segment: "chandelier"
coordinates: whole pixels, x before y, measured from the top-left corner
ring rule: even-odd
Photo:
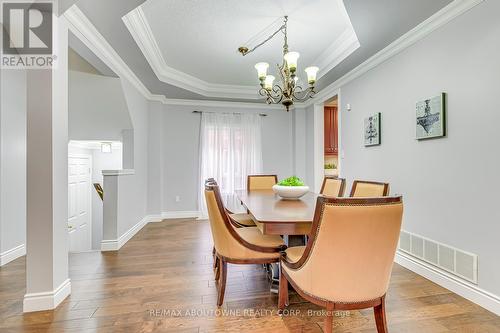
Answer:
[[[280,28],[263,41],[251,49],[245,46],[239,47],[238,51],[244,56],[252,52],[270,40],[280,32],[282,32],[284,37],[283,54],[283,61],[281,65],[277,64],[277,68],[281,79],[281,84],[274,84],[275,76],[266,74],[270,64],[264,62],[260,62],[255,65],[260,83],[259,94],[266,98],[266,104],[276,104],[280,103],[285,106],[287,113],[291,105],[298,101],[301,102],[313,97],[315,93],[314,86],[319,68],[314,66],[305,68],[307,79],[309,86],[305,90],[297,83],[298,79],[297,74],[297,64],[300,54],[297,52],[292,52],[288,50],[288,43],[287,28],[288,16],[284,16],[284,21]]]

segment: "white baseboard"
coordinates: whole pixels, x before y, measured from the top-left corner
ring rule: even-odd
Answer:
[[[18,246],[1,253],[0,254],[0,266],[6,265],[8,263],[16,259],[25,255],[26,255],[26,249],[25,244],[22,244]]]
[[[162,212],[161,216],[163,220],[164,219],[168,219],[183,218],[197,218],[201,215],[199,211],[171,211],[169,212]]]
[[[500,315],[500,297],[484,290],[473,284],[459,278],[425,262],[398,250],[395,258],[395,262],[404,267],[420,275],[445,288],[465,298],[498,315]]]
[[[105,240],[101,240],[101,251],[117,251],[146,225],[149,221],[149,216],[145,216],[145,217],[138,222],[138,223],[133,226],[117,239]]]
[[[67,279],[57,288],[55,290],[47,292],[34,293],[26,294],[23,301],[23,312],[31,312],[55,309],[71,292],[71,284],[70,279]]]
[[[160,214],[152,215],[147,215],[140,221],[121,236],[117,239],[110,239],[101,241],[101,251],[117,251],[148,223],[156,222],[160,222],[165,219],[184,218],[198,218],[200,214],[198,211],[177,211],[173,212],[164,212]]]

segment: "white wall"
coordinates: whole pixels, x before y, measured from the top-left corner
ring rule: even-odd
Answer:
[[[122,140],[122,130],[132,128],[132,125],[120,79],[112,77],[108,77],[75,71],[69,71],[69,135],[71,140]]]
[[[263,166],[263,173],[277,173],[280,178],[291,176],[294,171],[294,163],[293,156],[294,143],[292,133],[292,113],[288,113],[283,110],[271,109],[273,110],[226,108],[173,106],[151,103],[150,110],[149,177],[149,213],[154,213],[178,211],[198,211],[197,199],[199,187],[199,134],[201,115],[191,111],[198,110],[212,112],[241,112],[266,113],[267,117],[262,118]],[[180,196],[180,201],[176,203],[175,196]]]
[[[25,244],[26,234],[26,72],[22,70],[2,70],[0,74],[0,104],[0,221],[0,254]]]
[[[500,89],[500,36],[500,1],[485,1],[406,50],[341,88],[341,148],[345,153],[341,172],[350,182],[355,178],[388,181],[391,185],[391,192],[403,194],[405,203],[404,229],[475,254],[479,256],[479,287],[500,296],[500,267],[499,263],[500,245],[500,212],[498,206],[500,180],[498,173],[500,162],[497,141],[500,118],[500,100],[498,96]],[[445,91],[448,95],[447,121],[448,133],[446,138],[423,141],[415,141],[415,101]],[[364,148],[362,140],[363,118],[375,112],[382,112],[382,146]],[[344,106],[351,103],[352,111],[347,113]]]

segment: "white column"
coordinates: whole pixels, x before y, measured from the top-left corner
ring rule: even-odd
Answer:
[[[29,70],[27,78],[27,233],[26,294],[24,298],[24,312],[54,309],[71,293],[71,286],[68,274],[68,243],[67,222],[68,178],[67,174],[68,112],[68,66],[67,61],[68,39],[68,29],[65,19],[53,17],[57,22],[54,32],[54,50],[58,57],[56,69],[48,70]]]

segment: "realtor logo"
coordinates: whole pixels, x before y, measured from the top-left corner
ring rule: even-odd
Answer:
[[[2,53],[1,64],[3,68],[51,68],[54,59],[52,38],[53,34],[53,2],[3,1],[2,6],[3,32]]]

